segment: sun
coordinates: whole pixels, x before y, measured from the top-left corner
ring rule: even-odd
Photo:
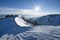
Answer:
[[[39,11],[40,9],[39,5],[38,7],[37,5],[35,8],[35,11]]]

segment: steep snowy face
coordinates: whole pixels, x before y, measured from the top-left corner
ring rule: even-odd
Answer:
[[[15,20],[15,21],[17,24],[18,25],[22,27],[25,26],[25,27],[29,27],[31,25],[25,21],[20,17],[16,17]]]

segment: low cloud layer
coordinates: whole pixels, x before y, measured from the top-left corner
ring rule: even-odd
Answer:
[[[20,15],[21,16],[22,15],[30,17],[39,17],[52,14],[60,14],[59,10],[58,12],[56,11],[49,12],[47,11],[45,12],[41,11],[39,12],[32,9],[21,9],[9,8],[0,8],[0,15]]]

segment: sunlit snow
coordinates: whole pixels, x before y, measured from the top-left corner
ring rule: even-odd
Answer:
[[[15,20],[15,21],[17,24],[18,25],[22,27],[24,26],[29,27],[31,25],[25,21],[21,18],[20,17],[16,17]]]

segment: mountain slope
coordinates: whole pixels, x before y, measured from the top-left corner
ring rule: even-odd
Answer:
[[[49,26],[53,25],[51,26],[56,26],[60,25],[60,14],[53,14],[55,15],[50,15],[44,16],[37,18],[33,18],[26,20],[25,18],[24,20],[34,25],[34,26],[39,25],[51,25]]]
[[[16,16],[11,16],[13,17],[8,17],[0,21],[0,36],[4,35],[5,34],[12,34],[16,35],[16,34],[24,32],[30,29],[31,28],[26,27],[28,28],[18,26],[15,21],[14,21]]]

